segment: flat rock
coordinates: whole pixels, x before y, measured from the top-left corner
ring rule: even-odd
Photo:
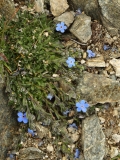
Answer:
[[[99,57],[88,59],[86,65],[89,67],[105,67],[105,62],[103,57],[101,56]]]
[[[76,95],[78,96],[77,99],[84,99],[91,105],[93,105],[99,103],[103,103],[103,104],[107,102],[118,102],[120,98],[120,83],[118,81],[107,78],[103,75],[94,74],[90,73],[86,72],[88,73],[84,73],[81,78],[79,78],[78,82],[78,86],[76,88]]]
[[[88,40],[90,40],[92,34],[91,27],[91,17],[90,17],[85,14],[81,14],[77,16],[76,17],[76,18],[70,29],[70,32],[78,38],[81,42],[86,43],[87,43]]]
[[[71,11],[70,12],[66,12],[55,18],[54,17],[54,21],[58,21],[63,22],[67,25],[68,28],[72,22],[73,24],[75,12]]]
[[[94,116],[89,117],[84,120],[83,119],[82,126],[82,140],[84,156],[85,160],[103,160],[103,158],[105,154],[105,136],[100,125],[98,117],[96,115],[92,115]]]
[[[21,160],[34,160],[37,159],[35,160],[39,159],[37,160],[42,159],[43,159],[44,154],[40,149],[33,147],[30,147],[26,148],[20,149],[19,153],[19,157],[17,157]]]
[[[50,7],[51,11],[54,16],[58,16],[65,12],[69,7],[68,2],[67,4],[67,0],[56,0],[58,1],[54,0],[50,0]]]
[[[114,70],[115,68],[116,76],[119,77],[120,77],[120,59],[117,59],[114,58],[108,62],[113,66]]]

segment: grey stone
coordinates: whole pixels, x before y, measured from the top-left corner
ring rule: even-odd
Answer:
[[[84,99],[91,105],[99,103],[114,102],[118,102],[120,98],[120,83],[117,81],[107,78],[103,75],[94,74],[90,73],[84,73],[81,78],[79,78],[78,82],[78,86],[76,87],[76,91],[77,99]]]
[[[33,147],[27,147],[29,148],[24,148],[19,150],[19,154],[18,159],[21,160],[34,160],[37,159],[35,160],[39,159],[37,160],[42,159],[43,159],[44,154],[40,149]]]
[[[15,127],[17,131],[17,129],[18,129],[16,121],[16,116],[14,115],[13,114],[10,106],[8,106],[8,97],[6,93],[5,95],[5,81],[4,74],[1,72],[5,72],[3,71],[3,67],[1,63],[0,64],[0,75],[2,79],[2,81],[0,83],[0,134],[1,138],[0,145],[0,159],[3,160],[5,159],[7,151],[9,150],[11,146],[14,142],[13,141],[13,137],[15,137],[14,132],[15,134]]]
[[[54,17],[54,21],[58,21],[63,22],[67,25],[68,28],[72,22],[73,24],[74,18],[75,13],[72,11],[69,12],[66,12],[55,18]]]
[[[89,117],[84,120],[83,119],[82,126],[82,140],[84,156],[85,160],[103,160],[103,158],[105,154],[105,136],[101,128],[98,117],[96,115],[92,115],[94,116]]]
[[[45,127],[40,124],[36,122],[35,126],[36,128],[37,133],[39,138],[41,138],[41,139],[45,137],[48,137],[50,131]]]
[[[87,43],[88,40],[90,40],[92,34],[91,27],[91,18],[88,16],[84,14],[81,14],[77,16],[75,20],[70,29],[70,32],[78,38],[81,42],[86,43]]]
[[[103,0],[105,1],[101,0],[98,0],[99,5],[101,10],[102,17],[103,17],[102,21],[108,20],[107,21],[109,25],[110,26],[114,28],[115,28],[119,29],[120,27],[120,18],[116,18],[116,17],[120,17],[120,0],[116,0],[112,1],[112,2],[108,0]]]
[[[51,11],[54,16],[58,16],[65,12],[69,7],[68,2],[67,4],[67,0],[56,0],[58,1],[54,0],[50,0],[50,7]]]
[[[102,21],[103,24],[112,35],[117,35],[118,33],[118,31],[120,27],[120,18],[116,18],[116,17],[120,17],[120,0],[111,0],[113,1],[107,0],[102,1],[104,0],[68,0],[68,4],[69,3],[71,8],[75,10],[79,8],[83,11],[88,15],[92,17],[93,19],[97,20]]]

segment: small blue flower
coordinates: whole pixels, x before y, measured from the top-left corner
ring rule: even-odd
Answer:
[[[110,49],[111,47],[107,45],[104,45],[103,48],[105,51]]]
[[[67,27],[64,22],[60,22],[62,23],[58,23],[56,26],[56,30],[62,32],[60,33],[64,33],[67,28]]]
[[[15,157],[15,155],[13,154],[11,154],[9,155],[10,159],[14,159]]]
[[[81,111],[85,113],[86,112],[88,107],[89,107],[89,104],[84,100],[82,100],[76,103],[77,111],[77,112],[81,112]]]
[[[75,59],[72,57],[68,57],[68,60],[67,58],[66,62],[69,68],[73,67],[74,65],[75,67]]]
[[[71,124],[67,127],[72,127],[73,128],[78,129],[77,125],[75,124],[77,123],[73,123]]]
[[[87,50],[88,55],[88,59],[89,58],[95,57],[95,53],[90,50]]]
[[[75,16],[76,14],[76,16],[81,14],[82,13],[80,8],[79,7],[76,11]]]
[[[63,112],[63,115],[66,115],[66,117],[69,112],[70,114],[70,110],[67,110]]]
[[[74,159],[75,158],[79,158],[80,154],[80,153],[79,149],[75,149]]]
[[[53,97],[53,96],[50,92],[47,96],[47,99],[51,100]]]
[[[33,137],[35,135],[34,131],[28,128],[28,133],[30,133]]]
[[[19,112],[17,113],[18,117],[17,121],[18,119],[18,122],[28,123],[28,120],[26,116],[26,113]]]

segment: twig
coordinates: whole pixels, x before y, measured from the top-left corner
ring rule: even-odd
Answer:
[[[81,45],[89,45],[87,43],[85,44],[86,43],[81,43],[73,39],[69,39]]]

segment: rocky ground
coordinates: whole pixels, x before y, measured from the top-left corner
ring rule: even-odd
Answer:
[[[91,17],[87,16],[84,12],[74,12],[71,10],[66,11],[69,7],[65,0],[64,3],[64,7],[60,10],[55,10],[56,6],[53,5],[51,0],[51,12],[48,14],[53,14],[55,18],[53,19],[54,23],[58,23],[60,21],[65,22],[66,26],[68,27],[68,31],[61,36],[61,42],[64,46],[65,50],[64,54],[67,54],[67,50],[73,52],[78,51],[80,54],[76,61],[83,65],[84,69],[83,75],[82,79],[79,75],[74,75],[73,79],[70,74],[70,72],[68,76],[69,80],[73,80],[76,85],[74,89],[74,95],[77,96],[80,94],[82,99],[85,99],[89,104],[94,106],[89,115],[79,114],[79,118],[80,124],[77,128],[73,127],[66,128],[66,126],[59,126],[59,122],[52,125],[52,131],[57,124],[58,128],[57,132],[62,131],[64,134],[64,138],[58,140],[51,132],[51,128],[43,126],[41,122],[35,122],[35,126],[36,130],[34,136],[28,133],[24,133],[25,125],[23,124],[20,125],[18,130],[14,132],[13,142],[9,142],[7,146],[7,160],[11,159],[22,160],[27,160],[31,159],[36,160],[54,160],[69,160],[67,159],[74,160],[75,149],[79,148],[80,152],[80,156],[75,159],[84,160],[112,160],[114,157],[114,160],[120,160],[120,92],[120,50],[120,34],[111,36],[103,26],[99,22],[95,20],[91,22]],[[62,145],[64,150],[66,150],[66,146],[63,145],[66,138],[67,138],[71,141],[67,145],[67,151],[65,155],[60,149]],[[0,102],[0,107],[6,110],[3,105],[7,106],[5,98],[2,93],[1,97],[2,105]],[[71,111],[68,116],[69,117],[68,124],[72,124],[73,122],[74,111]],[[41,8],[42,5],[36,4],[35,11],[40,12],[44,12],[44,7]],[[17,126],[14,121],[13,124],[7,128],[7,124],[1,124],[6,126],[7,135],[10,131],[11,126]],[[87,53],[86,50],[91,50],[96,55],[90,58]],[[4,119],[7,115],[1,116],[1,121],[5,121]],[[28,9],[23,2],[22,9]],[[1,94],[4,89],[3,85],[1,85]],[[2,78],[0,84],[4,84],[4,79]],[[74,156],[72,157],[69,156],[69,151]],[[10,120],[12,124],[12,116],[10,116]],[[20,146],[15,146],[19,142]],[[3,151],[4,146],[0,151]],[[19,6],[17,3],[15,7]],[[44,1],[39,1],[42,3]],[[72,26],[69,28],[70,24]]]

